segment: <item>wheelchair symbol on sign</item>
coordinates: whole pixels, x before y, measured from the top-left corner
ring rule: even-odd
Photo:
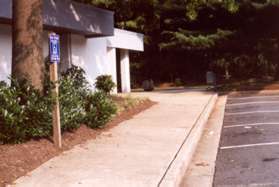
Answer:
[[[57,55],[57,47],[54,43],[53,48],[53,55]]]
[[[50,55],[50,59],[51,63],[58,63],[60,60],[60,52],[59,39],[59,35],[55,34],[50,34],[49,39],[49,43]]]

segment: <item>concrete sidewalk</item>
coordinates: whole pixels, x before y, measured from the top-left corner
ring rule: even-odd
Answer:
[[[174,166],[180,168],[184,161],[180,157],[185,157],[180,152],[188,148],[187,139],[191,137],[190,132],[194,133],[193,129],[205,112],[210,113],[211,109],[207,109],[209,105],[213,106],[217,96],[212,93],[193,90],[170,90],[148,93],[136,93],[131,95],[146,97],[158,102],[158,104],[127,121],[123,122],[116,127],[98,137],[97,139],[89,141],[85,144],[77,146],[73,149],[47,162],[32,172],[27,176],[21,178],[16,181],[14,186],[36,187],[47,186],[55,187],[60,186],[66,187],[71,186],[110,186],[121,187],[125,186],[129,187],[138,186],[172,186],[164,182],[168,176],[172,176],[176,171],[172,171]]]

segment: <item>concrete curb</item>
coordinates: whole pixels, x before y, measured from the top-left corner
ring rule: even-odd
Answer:
[[[181,187],[212,187],[214,182],[214,178],[215,172],[216,162],[219,146],[221,135],[223,124],[225,109],[227,100],[227,96],[219,96],[218,100],[212,113],[209,118],[208,122],[205,126],[202,136],[192,160],[180,186]],[[197,164],[205,164],[203,166]]]
[[[161,187],[178,187],[180,184],[185,174],[194,154],[199,141],[202,135],[204,127],[207,122],[210,115],[213,110],[215,105],[218,98],[218,94],[214,94],[211,98],[201,114],[195,124],[190,134],[183,143],[180,150],[179,149],[175,159],[168,170],[166,174],[163,178],[159,183],[158,186]]]

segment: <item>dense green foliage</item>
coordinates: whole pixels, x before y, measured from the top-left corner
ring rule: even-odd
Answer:
[[[27,139],[34,138],[46,137],[50,134],[51,130],[51,98],[49,95],[41,96],[38,90],[35,89],[26,82],[26,81],[18,83],[18,82],[12,79],[12,85],[10,88],[7,84],[2,83],[0,87],[0,106],[1,104],[0,113],[0,143],[13,142],[19,142]]]
[[[52,134],[52,110],[51,110],[54,99],[51,95],[52,84],[48,82],[45,83],[45,89],[43,94],[30,85],[27,81],[19,82],[12,80],[11,87],[1,82],[0,87],[0,144],[5,143],[16,143],[28,140],[34,138],[50,137]],[[62,132],[71,131],[78,128],[83,123],[93,128],[100,127],[106,124],[116,112],[116,107],[107,94],[103,92],[92,93],[88,88],[88,84],[84,76],[84,70],[74,66],[62,75],[59,81],[60,87],[60,96],[59,94]]]
[[[140,87],[143,80],[152,79],[156,82],[167,81],[173,81],[178,77],[184,82],[204,82],[206,70],[212,69],[218,73],[219,79],[224,79],[224,74],[229,73],[231,79],[256,78],[260,78],[267,75],[275,78],[279,77],[279,68],[278,64],[279,60],[278,46],[279,40],[279,5],[279,0],[247,0],[243,1],[237,0],[125,0],[77,0],[115,11],[116,26],[120,28],[141,32],[145,34],[145,51],[143,55],[139,54],[132,54],[131,75],[132,82]],[[249,71],[244,71],[242,67],[249,67]],[[266,63],[265,68],[261,64]],[[260,61],[259,57],[265,59]]]
[[[92,128],[101,127],[105,125],[110,119],[112,115],[116,113],[116,107],[115,105],[109,97],[107,97],[107,94],[103,92],[96,92],[93,94],[88,95],[86,99],[85,106],[86,115],[85,120],[88,126]]]
[[[112,79],[112,76],[110,75],[100,75],[102,76],[98,76],[96,79],[95,87],[100,91],[102,91],[106,93],[107,94],[111,93],[116,86]]]
[[[61,76],[63,77],[60,81],[59,95],[61,114],[61,125],[62,131],[66,131],[75,129],[79,127],[80,125],[84,120],[86,114],[85,112],[84,105],[84,101],[87,96],[89,92],[87,82],[84,76],[83,77],[84,72],[83,70],[77,67],[74,66]]]

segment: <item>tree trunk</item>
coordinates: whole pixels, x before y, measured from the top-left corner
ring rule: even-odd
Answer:
[[[43,86],[44,74],[44,70],[45,66],[43,60],[43,31],[42,8],[43,5],[42,0],[13,0],[13,27],[12,31],[13,35],[12,70],[12,77],[19,80],[27,79],[36,89],[42,90]]]

